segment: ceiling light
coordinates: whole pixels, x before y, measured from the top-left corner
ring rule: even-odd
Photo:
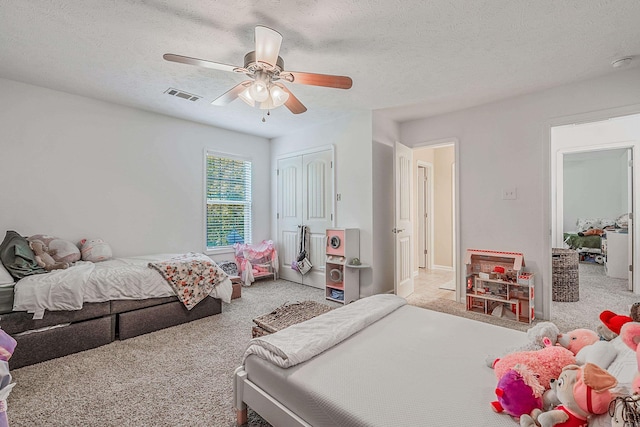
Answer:
[[[278,107],[282,105],[287,101],[289,97],[289,93],[284,90],[281,86],[276,84],[272,84],[270,88],[270,98],[272,101],[274,107]]]
[[[617,68],[625,67],[631,63],[633,59],[633,57],[630,56],[626,57],[619,58],[611,62],[612,67]]]
[[[250,89],[248,88],[247,88],[238,95],[238,97],[251,107],[255,107],[255,101],[252,97],[250,93]]]

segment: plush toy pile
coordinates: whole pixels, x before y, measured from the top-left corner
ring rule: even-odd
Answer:
[[[510,415],[523,427],[584,427],[593,425],[602,426],[640,426],[640,322],[640,303],[632,307],[630,316],[605,311],[599,316],[602,323],[597,332],[587,329],[576,329],[562,334],[552,322],[542,322],[530,328],[527,334],[530,343],[522,347],[510,349],[499,357],[487,356],[487,365],[494,369],[497,380],[495,392],[497,399],[491,403],[492,410]],[[619,381],[620,366],[627,368],[623,379]],[[637,359],[629,364],[632,356]]]

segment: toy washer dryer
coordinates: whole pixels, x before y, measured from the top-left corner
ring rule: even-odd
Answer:
[[[359,229],[348,228],[338,229],[326,229],[327,244],[326,250],[325,277],[326,275],[325,287],[326,299],[342,303],[349,303],[359,299],[359,268],[349,266],[354,258],[359,258]]]

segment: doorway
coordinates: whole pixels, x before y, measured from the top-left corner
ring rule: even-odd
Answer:
[[[456,256],[455,251],[456,219],[456,184],[455,167],[456,151],[454,143],[429,146],[413,147],[414,203],[413,203],[416,221],[414,221],[415,249],[414,257],[416,269],[413,274],[415,278],[414,293],[421,298],[433,299],[438,298],[456,300]]]
[[[555,126],[551,128],[551,244],[552,248],[569,248],[578,252],[579,262],[578,272],[580,292],[579,301],[570,304],[553,302],[549,305],[551,319],[574,308],[579,311],[583,309],[580,305],[589,299],[604,302],[602,307],[590,306],[589,311],[597,314],[604,310],[614,310],[614,305],[624,306],[627,299],[632,302],[640,292],[637,275],[633,271],[637,263],[638,254],[636,246],[637,227],[632,220],[637,203],[633,188],[638,188],[638,177],[634,170],[638,165],[637,157],[640,153],[640,114],[589,122]]]

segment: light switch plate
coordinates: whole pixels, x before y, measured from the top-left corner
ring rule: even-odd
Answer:
[[[517,199],[517,189],[514,187],[510,188],[506,188],[502,189],[502,199],[505,200],[513,200]]]

